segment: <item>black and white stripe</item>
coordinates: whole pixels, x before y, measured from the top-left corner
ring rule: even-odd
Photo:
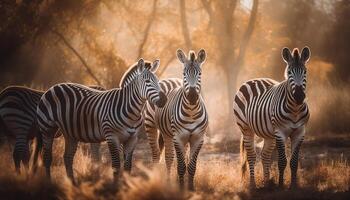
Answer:
[[[287,138],[291,137],[291,149],[292,155],[290,160],[291,174],[291,187],[296,186],[297,182],[297,173],[299,149],[305,134],[305,127],[309,117],[309,112],[308,107],[305,101],[306,79],[306,68],[305,64],[309,61],[310,51],[308,47],[305,47],[300,55],[297,49],[294,49],[293,56],[288,48],[284,48],[282,52],[283,59],[287,64],[285,73],[286,77],[285,81],[279,83],[273,80],[265,78],[250,80],[243,84],[238,91],[234,98],[234,114],[238,125],[242,133],[241,144],[242,172],[244,173],[247,161],[249,165],[250,175],[250,183],[251,187],[255,187],[254,167],[256,156],[254,144],[254,136],[256,135],[264,139],[264,145],[261,153],[264,175],[264,181],[266,185],[270,175],[271,157],[272,151],[277,147],[279,157],[278,161],[279,175],[279,185],[283,186],[284,171],[286,167],[285,143]]]
[[[157,129],[156,122],[155,107],[151,104],[147,104],[145,111],[144,109],[145,122],[145,126],[147,138],[151,148],[152,154],[152,159],[154,163],[159,163],[160,161],[160,156],[164,148],[164,141],[163,137],[159,132],[158,127]],[[165,94],[167,96],[175,89],[182,87],[183,84],[181,79],[173,78],[167,78],[169,79],[161,80],[159,84],[162,90]],[[168,170],[169,174],[172,161],[174,156],[173,149],[171,148],[166,148],[165,154]],[[170,139],[169,142],[173,142]]]
[[[177,168],[180,186],[182,189],[184,186],[184,177],[187,167],[188,175],[188,186],[190,190],[194,190],[194,177],[196,169],[197,158],[200,150],[203,144],[205,131],[208,125],[208,118],[204,102],[200,94],[201,88],[201,66],[205,59],[206,55],[204,50],[200,50],[197,59],[194,52],[190,50],[189,59],[185,56],[182,50],[178,50],[177,55],[179,59],[184,66],[183,77],[183,82],[178,79],[169,79],[161,81],[160,84],[169,100],[163,108],[156,108],[151,103],[147,103],[145,114],[145,126],[149,141],[152,149],[153,161],[158,163],[160,155],[158,129],[164,141],[165,149],[165,157],[168,174],[170,171],[174,156],[174,147],[176,152],[178,166]],[[190,154],[189,163],[185,162],[186,146],[189,142],[190,148]]]
[[[151,69],[146,69],[143,59],[140,59],[138,63],[132,67],[137,67],[138,73],[131,82],[121,89],[114,89],[102,92],[97,90],[91,89],[81,85],[71,83],[59,84],[52,87],[42,96],[37,109],[39,127],[43,133],[44,157],[44,163],[46,168],[47,176],[50,177],[50,167],[52,160],[52,152],[53,130],[58,127],[62,130],[65,140],[65,146],[64,161],[68,177],[74,182],[72,165],[78,142],[97,143],[103,141],[107,142],[112,159],[112,165],[114,172],[114,176],[116,181],[120,171],[120,155],[121,145],[123,145],[124,155],[125,160],[124,165],[125,170],[130,171],[133,151],[137,142],[137,134],[143,123],[141,112],[146,101],[147,100],[159,106],[164,106],[166,99],[165,95],[160,91],[158,80],[154,73],[157,69],[159,65],[159,59],[154,62]]]
[[[16,171],[20,173],[20,161],[28,168],[29,157],[30,159],[29,141],[36,137],[37,139],[33,163],[33,171],[36,172],[38,155],[42,146],[42,141],[36,121],[36,109],[41,97],[45,92],[25,87],[17,86],[9,86],[0,93],[0,122],[2,130],[6,137],[15,139],[15,146],[13,155]],[[91,144],[92,157],[96,160],[100,160],[99,149],[99,144]],[[99,86],[88,86],[92,88],[103,91],[105,89]],[[55,137],[59,137],[60,133],[58,131]]]
[[[15,139],[15,145],[13,153],[13,158],[15,166],[16,171],[20,174],[20,163],[22,162],[27,169],[30,157],[29,142],[40,135],[37,128],[36,123],[36,108],[39,101],[44,92],[25,87],[17,86],[9,86],[3,90],[0,94],[0,122],[2,130],[6,137],[11,139]],[[36,144],[40,146],[41,144],[39,139]],[[34,156],[35,161],[38,157],[37,153]],[[41,148],[37,146],[36,149]]]

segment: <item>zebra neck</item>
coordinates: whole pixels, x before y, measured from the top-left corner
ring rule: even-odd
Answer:
[[[298,105],[296,102],[296,101],[293,96],[291,90],[288,89],[288,85],[289,86],[287,81],[285,81],[285,83],[283,84],[285,84],[284,88],[286,96],[285,105],[285,106],[290,112],[295,113],[299,113],[301,109],[305,106],[305,102],[302,104]]]
[[[192,106],[186,98],[185,91],[183,88],[181,95],[181,102],[180,107],[183,114],[189,117],[198,114],[200,111],[201,113],[201,105],[200,100],[201,102],[201,96],[199,96],[197,102],[193,105]]]
[[[146,99],[142,98],[139,85],[138,86],[137,79],[130,82],[130,83],[121,89],[122,91],[123,89],[123,97],[125,104],[125,106],[129,106],[134,108],[138,110],[141,110],[144,105],[146,101]]]

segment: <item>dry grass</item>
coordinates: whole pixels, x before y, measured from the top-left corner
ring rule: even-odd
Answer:
[[[103,163],[92,167],[88,153],[80,149],[77,153],[74,165],[78,186],[73,186],[65,176],[65,172],[62,160],[62,141],[55,143],[54,160],[52,169],[53,175],[53,182],[47,182],[42,168],[37,175],[27,174],[15,175],[10,154],[2,149],[0,168],[0,199],[123,199],[133,200],[138,199],[193,199],[345,199],[349,196],[350,172],[350,167],[346,158],[341,157],[334,160],[327,158],[312,162],[308,165],[301,165],[299,172],[299,189],[291,190],[287,188],[290,179],[288,166],[286,172],[286,189],[278,189],[275,184],[277,175],[276,164],[273,165],[271,187],[258,189],[254,192],[247,191],[246,180],[242,182],[239,167],[238,159],[230,154],[221,153],[227,157],[209,156],[205,153],[200,156],[196,178],[196,192],[182,192],[177,188],[175,172],[169,182],[166,178],[163,165],[151,167],[138,160],[134,166],[131,176],[124,174],[118,188],[112,183],[112,171],[108,159],[103,159]],[[258,188],[262,186],[262,175],[261,164],[257,163],[256,171]]]

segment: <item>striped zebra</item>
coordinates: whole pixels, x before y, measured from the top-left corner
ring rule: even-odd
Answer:
[[[272,152],[277,145],[278,154],[279,186],[282,187],[284,180],[284,171],[286,167],[287,161],[285,153],[285,142],[289,136],[291,140],[291,151],[292,153],[290,161],[291,175],[291,187],[297,187],[297,174],[299,150],[305,134],[305,127],[309,118],[309,112],[308,107],[305,101],[306,79],[306,64],[310,57],[310,51],[308,47],[305,47],[300,55],[298,49],[293,49],[293,55],[287,47],[282,50],[282,56],[287,65],[285,72],[286,79],[279,83],[273,80],[265,78],[251,80],[244,83],[240,88],[234,98],[234,114],[238,125],[242,133],[241,142],[242,176],[246,169],[246,163],[248,162],[250,174],[250,187],[255,188],[254,168],[256,157],[254,142],[254,134],[264,139],[264,145],[261,153],[263,168],[265,187],[269,179],[270,174],[271,158]]]
[[[158,162],[160,157],[159,136],[164,140],[166,165],[169,176],[174,156],[174,147],[175,149],[178,163],[177,168],[180,187],[184,189],[184,177],[187,167],[188,173],[188,188],[194,191],[194,177],[196,169],[197,156],[203,144],[205,131],[208,125],[208,117],[204,102],[200,94],[201,88],[201,66],[205,60],[206,54],[203,49],[199,51],[197,59],[194,51],[189,51],[189,60],[181,49],[177,51],[177,57],[184,66],[183,77],[183,81],[178,79],[173,79],[161,80],[160,85],[169,100],[163,108],[157,108],[150,103],[146,103],[145,116],[145,126],[152,152],[154,162]],[[189,142],[190,148],[190,158],[188,163],[185,162],[186,150],[186,146]],[[161,135],[157,134],[159,129]]]
[[[52,152],[53,130],[58,127],[62,130],[65,141],[64,163],[68,177],[75,183],[72,165],[78,142],[94,143],[98,142],[107,141],[108,146],[111,156],[114,179],[117,182],[120,169],[120,157],[121,145],[123,145],[124,157],[124,169],[130,173],[131,167],[132,155],[137,142],[137,134],[143,125],[143,119],[141,115],[141,111],[146,101],[147,100],[155,104],[160,107],[164,106],[167,99],[165,95],[161,92],[156,74],[154,74],[159,66],[159,60],[154,61],[150,69],[145,68],[145,62],[141,58],[136,65],[138,73],[129,84],[124,87],[101,92],[78,84],[68,83],[56,85],[52,87],[42,96],[37,109],[39,127],[43,133],[43,142],[44,150],[43,157],[47,175],[50,179],[50,167],[52,160]],[[128,78],[127,73],[124,78]]]
[[[0,123],[2,134],[9,139],[15,139],[15,147],[13,153],[13,159],[17,173],[20,173],[20,163],[22,162],[27,169],[30,157],[29,142],[35,138],[37,139],[36,146],[34,153],[33,164],[33,171],[36,172],[38,156],[42,145],[41,133],[40,135],[39,132],[36,121],[36,109],[41,97],[45,92],[21,86],[9,86],[0,93]],[[92,157],[95,161],[100,159],[99,150],[99,144],[91,144]],[[105,89],[99,86],[88,86],[92,88],[103,91]],[[55,137],[59,137],[60,133],[58,132]]]
[[[36,124],[36,108],[39,101],[44,92],[25,87],[17,86],[9,86],[3,90],[0,94],[0,122],[1,130],[2,134],[6,137],[10,139],[15,139],[15,145],[13,153],[13,158],[15,166],[16,172],[20,174],[20,170],[21,162],[27,168],[29,168],[30,151],[29,150],[29,142],[35,138],[37,138],[36,149],[40,149],[41,142]],[[38,152],[35,152],[34,159],[36,163],[38,156]]]

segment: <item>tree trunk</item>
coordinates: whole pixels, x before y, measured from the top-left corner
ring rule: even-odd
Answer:
[[[137,59],[138,59],[142,56],[144,56],[144,47],[148,39],[150,30],[151,30],[152,25],[154,20],[155,20],[156,16],[157,8],[157,4],[158,0],[154,0],[153,2],[152,11],[149,17],[147,25],[144,31],[144,34],[143,39],[142,39],[138,49]]]
[[[237,76],[243,64],[244,60],[245,53],[250,39],[253,32],[257,16],[258,4],[258,0],[254,0],[252,9],[250,17],[246,31],[245,31],[239,46],[236,43],[237,39],[235,37],[233,28],[234,22],[234,12],[239,1],[236,0],[232,1],[214,1],[202,0],[203,7],[207,12],[209,16],[211,22],[211,27],[216,38],[216,42],[218,46],[218,60],[220,67],[224,70],[227,82],[226,88],[228,101],[229,105],[229,112],[224,127],[227,128],[232,127],[233,123],[233,98],[236,91]],[[235,50],[238,46],[239,50],[237,57],[235,54]],[[213,5],[215,9],[212,8]]]
[[[229,117],[230,121],[227,123],[232,123],[233,121],[233,102],[234,96],[238,88],[237,87],[237,78],[241,69],[242,69],[244,63],[245,55],[248,45],[255,27],[256,19],[257,19],[258,7],[259,0],[254,0],[248,24],[240,43],[239,51],[238,55],[234,61],[229,67],[227,75],[229,85],[228,86],[228,99],[230,110]]]
[[[181,22],[182,32],[184,37],[185,45],[187,49],[187,51],[192,49],[192,44],[188,27],[187,20],[186,11],[186,7],[185,0],[181,0],[179,1],[180,5],[180,10]]]

